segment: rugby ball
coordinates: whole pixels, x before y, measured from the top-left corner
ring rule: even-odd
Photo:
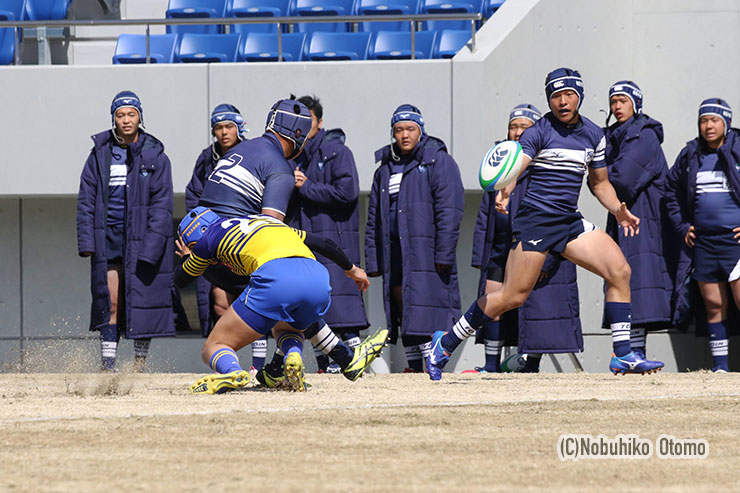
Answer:
[[[503,360],[501,364],[501,371],[506,373],[515,372],[521,372],[524,370],[526,362],[526,354],[515,353]]]
[[[481,162],[479,170],[479,181],[482,188],[486,191],[490,191],[499,190],[505,187],[515,180],[521,171],[523,162],[523,155],[521,145],[516,141],[504,141],[497,144],[487,152]]]

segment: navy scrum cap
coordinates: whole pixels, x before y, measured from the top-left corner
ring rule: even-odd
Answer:
[[[520,118],[524,118],[529,120],[534,123],[542,117],[541,113],[535,106],[531,104],[525,103],[516,106],[511,112],[509,116],[509,122],[516,119]]]
[[[219,104],[213,111],[211,115],[211,125],[212,127],[219,123],[228,122],[234,123],[238,130],[238,136],[241,140],[245,134],[249,131],[245,126],[245,122],[238,108],[230,104]]]
[[[115,112],[119,109],[125,107],[133,107],[138,111],[142,128],[143,126],[143,112],[140,100],[134,92],[130,91],[120,91],[114,98],[111,104],[111,108],[112,124],[115,125]]]
[[[562,67],[554,70],[547,75],[545,83],[545,88],[546,96],[549,102],[551,96],[555,93],[570,89],[575,91],[579,97],[578,110],[582,104],[584,96],[583,81],[579,72],[573,69]]]
[[[700,105],[698,119],[705,115],[714,115],[720,117],[724,122],[725,127],[724,134],[727,135],[731,127],[732,117],[732,110],[729,104],[724,100],[720,98],[710,98],[703,101]]]
[[[639,87],[635,82],[627,80],[623,80],[615,83],[609,88],[609,100],[614,95],[625,95],[630,99],[633,105],[633,110],[636,115],[642,113],[643,95]]]
[[[402,121],[410,121],[418,125],[423,136],[426,134],[424,126],[424,120],[420,110],[418,107],[408,104],[401,104],[394,112],[391,119],[391,135],[393,135],[393,127],[398,123]]]
[[[312,126],[312,117],[307,107],[298,101],[291,99],[283,99],[275,103],[268,114],[265,130],[270,130],[295,143],[294,155],[297,155],[302,149],[306,141],[306,138]]]

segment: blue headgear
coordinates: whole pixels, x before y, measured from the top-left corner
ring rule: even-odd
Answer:
[[[290,99],[285,99],[279,101],[274,104],[268,114],[265,130],[271,130],[283,137],[291,141],[295,144],[294,151],[290,159],[294,158],[299,154],[306,142],[306,138],[310,131],[312,126],[312,118],[310,112],[306,106],[296,100]]]
[[[126,107],[133,107],[138,111],[140,119],[140,125],[144,127],[143,118],[143,112],[140,100],[134,92],[130,91],[120,91],[114,98],[111,104],[112,125],[115,126],[115,113],[119,108]]]
[[[227,121],[234,123],[238,130],[238,139],[243,140],[248,130],[245,126],[245,121],[239,111],[235,106],[228,104],[219,104],[213,111],[211,115],[211,125],[212,127],[219,123]]]
[[[631,101],[633,105],[634,114],[638,115],[642,113],[643,94],[639,87],[635,82],[627,80],[623,80],[615,83],[609,88],[609,100],[614,95],[620,94],[628,97]]]
[[[198,206],[186,214],[179,224],[178,229],[178,234],[189,248],[197,242],[211,225],[220,220],[220,217],[210,209],[202,206]]]
[[[391,135],[393,135],[393,128],[398,122],[405,121],[409,121],[413,122],[419,126],[422,135],[426,135],[424,124],[424,120],[422,115],[420,109],[415,106],[408,104],[401,104],[394,112],[391,119]]]
[[[525,103],[516,106],[510,113],[509,118],[509,122],[515,119],[522,118],[528,119],[534,123],[542,117],[541,113],[535,106],[531,104]]]
[[[724,134],[727,135],[731,127],[732,117],[732,110],[729,104],[724,100],[720,98],[710,98],[703,101],[700,105],[698,119],[705,115],[715,115],[721,118],[724,122],[725,127]]]
[[[579,72],[572,69],[562,67],[554,70],[547,75],[545,83],[545,90],[549,105],[550,97],[554,94],[561,91],[569,89],[573,90],[577,93],[579,100],[577,109],[580,109],[584,96],[583,81]]]

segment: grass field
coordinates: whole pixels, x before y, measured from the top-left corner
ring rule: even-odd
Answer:
[[[740,374],[693,373],[616,377],[609,374],[447,375],[441,382],[431,382],[423,375],[370,375],[353,384],[335,375],[308,375],[311,391],[301,394],[252,388],[217,396],[189,395],[188,387],[198,374],[0,374],[1,491],[240,491],[255,490],[340,491],[507,491],[530,490],[569,491],[737,491],[740,484]],[[603,435],[636,434],[654,442],[660,434],[708,440],[710,457],[702,460],[630,459],[559,461],[556,445],[562,433]]]

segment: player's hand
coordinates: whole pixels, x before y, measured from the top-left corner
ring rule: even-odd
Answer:
[[[180,257],[182,258],[186,256],[191,254],[191,250],[185,244],[180,237],[175,240],[176,245],[176,249],[175,253]]]
[[[355,283],[359,291],[364,293],[368,288],[370,284],[368,277],[364,270],[353,264],[352,269],[344,271],[348,278],[352,279]]]
[[[686,244],[690,247],[694,247],[696,237],[695,232],[695,228],[692,224],[688,230],[685,236],[684,240]],[[740,228],[736,228],[736,229],[732,231],[739,230],[740,230]]]
[[[514,183],[507,186],[500,190],[496,195],[495,204],[495,208],[497,212],[504,214],[509,214],[507,207],[509,202],[510,195],[513,190],[515,183]]]
[[[735,233],[733,237],[738,240],[738,243],[740,243],[740,227],[737,227],[733,229],[733,233]]]
[[[632,237],[639,234],[639,227],[640,219],[631,213],[624,202],[622,202],[619,207],[614,213],[615,216],[618,222],[624,231],[624,236],[628,236]]]
[[[299,189],[303,186],[307,178],[305,174],[297,167],[294,171],[295,181],[295,186],[298,190]]]

